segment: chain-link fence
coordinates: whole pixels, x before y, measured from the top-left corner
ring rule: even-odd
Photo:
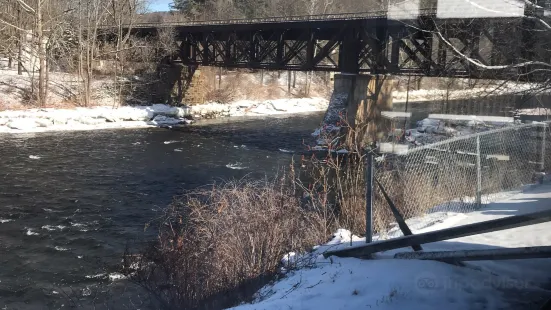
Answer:
[[[375,177],[408,224],[411,229],[416,230],[432,225],[446,218],[450,212],[461,213],[473,211],[488,203],[504,197],[525,185],[539,182],[544,172],[551,170],[550,135],[549,122],[514,126],[456,138],[412,149],[396,154],[386,154],[375,161]],[[400,236],[401,232],[380,187],[374,182],[373,227],[374,233],[380,234],[382,238],[390,238]]]

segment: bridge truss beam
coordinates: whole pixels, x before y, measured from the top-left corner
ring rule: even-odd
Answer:
[[[535,29],[527,29],[524,18],[514,18],[438,20],[431,16],[422,16],[414,20],[394,20],[383,17],[362,19],[297,22],[278,22],[255,24],[207,25],[173,27],[179,51],[171,60],[190,66],[212,66],[276,70],[320,71],[379,74],[505,79],[521,76],[525,81],[542,79],[541,75],[529,74],[511,66],[518,62],[531,60],[544,61],[551,57],[548,49],[538,48],[536,36],[542,34]],[[134,35],[145,37],[155,37],[161,28],[150,26],[133,28]],[[466,60],[461,55],[468,56],[484,66],[506,66],[501,70],[487,70]],[[531,36],[530,45],[525,44],[526,38]]]

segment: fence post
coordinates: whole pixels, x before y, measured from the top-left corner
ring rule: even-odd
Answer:
[[[366,188],[366,233],[365,237],[366,239],[366,243],[372,243],[373,233],[373,179],[374,170],[373,167],[373,160],[375,148],[368,148],[366,156],[365,176]]]
[[[477,172],[477,176],[476,197],[476,201],[477,207],[481,208],[482,202],[482,185],[481,164],[481,153],[480,138],[480,134],[477,134],[476,140],[477,148],[476,166]]]
[[[545,159],[546,141],[546,137],[547,123],[543,123],[543,133],[542,140],[541,151],[540,172],[544,172],[545,170]]]

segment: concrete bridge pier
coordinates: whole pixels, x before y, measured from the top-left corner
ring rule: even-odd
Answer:
[[[328,109],[325,116],[318,140],[318,144],[325,144],[334,139],[335,135],[341,135],[340,144],[345,143],[348,148],[361,147],[384,138],[390,129],[390,122],[381,117],[381,111],[391,111],[393,102],[392,95],[394,87],[394,80],[386,75],[341,74],[334,76],[334,89]]]

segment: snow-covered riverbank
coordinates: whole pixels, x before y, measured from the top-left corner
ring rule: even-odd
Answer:
[[[135,128],[173,126],[190,124],[192,119],[216,118],[222,117],[284,114],[323,111],[327,108],[328,102],[322,98],[302,98],[300,99],[282,99],[259,102],[249,101],[239,101],[229,104],[221,104],[213,103],[189,107],[173,107],[162,104],[156,104],[149,106],[127,106],[118,108],[106,107],[101,107],[66,109],[52,109],[54,108],[0,111],[0,133],[13,133],[59,131],[108,129],[119,128]]]
[[[409,248],[396,249],[375,254],[373,258],[368,260],[332,257],[325,259],[322,255],[325,251],[365,244],[365,239],[354,236],[347,230],[339,230],[329,243],[316,247],[311,253],[305,254],[290,253],[282,259],[283,275],[281,280],[266,286],[256,293],[254,303],[238,306],[235,310],[318,309],[384,309],[388,310],[407,309],[419,310],[434,309],[462,310],[467,309],[539,309],[551,295],[549,288],[549,273],[544,271],[551,269],[551,259],[495,260],[465,262],[463,267],[436,261],[408,260],[394,259],[395,253],[410,252]],[[413,232],[421,233],[549,209],[547,201],[551,196],[551,185],[546,184],[514,195],[509,198],[487,205],[481,210],[467,214],[449,212],[447,217],[441,222]],[[551,224],[544,223],[529,226],[432,243],[423,245],[424,251],[485,250],[548,245],[551,238]],[[292,271],[286,270],[289,265]]]

